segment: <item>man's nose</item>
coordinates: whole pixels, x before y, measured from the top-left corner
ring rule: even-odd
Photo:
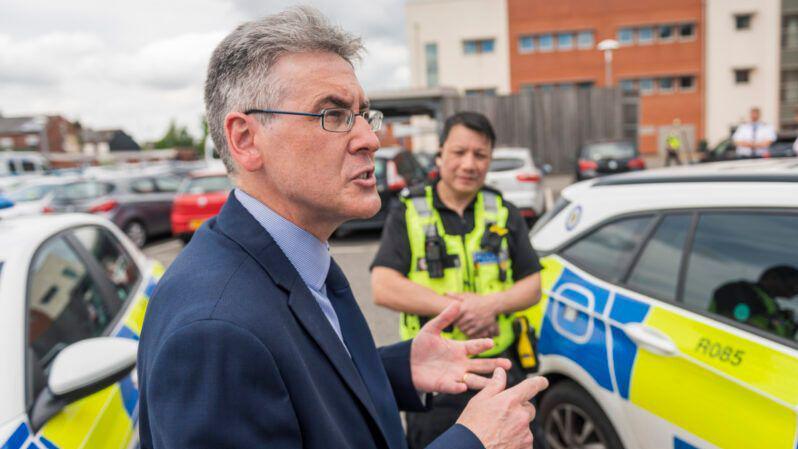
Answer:
[[[371,126],[365,118],[359,115],[355,117],[355,122],[350,132],[353,136],[351,142],[353,151],[367,150],[370,152],[376,152],[380,145],[379,139],[374,131],[372,131]]]

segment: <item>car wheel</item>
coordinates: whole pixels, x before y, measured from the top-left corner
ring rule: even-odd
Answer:
[[[134,244],[139,248],[143,247],[147,240],[147,233],[146,229],[142,223],[134,220],[129,222],[123,227],[123,231]]]
[[[541,402],[539,412],[543,434],[543,441],[545,449],[574,449],[579,448],[602,449],[624,449],[611,423],[599,406],[586,391],[571,381],[563,381],[555,385],[546,393]]]

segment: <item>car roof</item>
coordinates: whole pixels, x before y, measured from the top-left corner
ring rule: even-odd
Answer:
[[[38,247],[41,243],[52,235],[63,230],[80,225],[92,224],[107,225],[107,221],[94,215],[88,214],[48,214],[44,215],[34,215],[18,216],[0,219],[0,248],[4,248],[0,255],[0,262],[13,259],[20,250]]]
[[[570,203],[532,236],[534,248],[544,251],[554,250],[565,242],[601,223],[624,215],[672,210],[723,209],[759,209],[764,208],[798,210],[798,159],[792,158],[721,162],[671,168],[664,168],[611,176],[580,182],[567,187],[562,191],[561,196]]]

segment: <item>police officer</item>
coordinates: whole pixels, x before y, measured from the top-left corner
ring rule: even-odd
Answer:
[[[540,263],[528,239],[526,223],[516,208],[504,200],[499,192],[484,186],[495,140],[493,128],[485,116],[472,112],[460,112],[446,119],[441,138],[442,143],[436,163],[440,171],[440,179],[431,185],[415,187],[404,193],[401,203],[392,208],[383,231],[380,248],[372,264],[371,282],[375,304],[401,312],[400,332],[403,339],[412,338],[429,318],[439,314],[452,300],[461,302],[462,312],[454,327],[447,330],[450,338],[458,339],[492,337],[496,345],[482,356],[505,356],[513,360],[515,344],[524,332],[514,332],[511,314],[533,306],[540,298]],[[465,393],[457,396],[439,395],[434,400],[433,409],[427,413],[407,413],[407,440],[411,449],[424,447],[454,423],[473,393]],[[516,360],[508,376],[508,382],[517,383],[525,376]]]
[[[682,141],[679,135],[679,128],[681,124],[680,120],[678,118],[673,120],[673,125],[666,138],[666,157],[664,165],[669,167],[673,161],[678,165],[683,165],[679,154],[682,147]]]
[[[778,265],[769,268],[763,272],[758,281],[754,283],[745,280],[727,283],[715,290],[710,306],[711,311],[748,324],[786,338],[793,338],[796,330],[796,324],[791,311],[782,309],[775,298],[780,297],[788,299],[798,295],[798,269],[788,265]]]

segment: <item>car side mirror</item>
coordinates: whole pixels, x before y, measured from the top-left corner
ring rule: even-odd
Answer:
[[[53,362],[47,381],[47,385],[37,398],[31,412],[31,427],[37,432],[46,422],[68,405],[98,392],[118,382],[127,376],[135,368],[138,345],[136,341],[130,339],[111,337],[101,337],[83,340],[68,346],[59,353]]]
[[[553,169],[551,165],[549,164],[544,164],[541,168],[542,171],[544,175],[547,175],[551,173]]]

